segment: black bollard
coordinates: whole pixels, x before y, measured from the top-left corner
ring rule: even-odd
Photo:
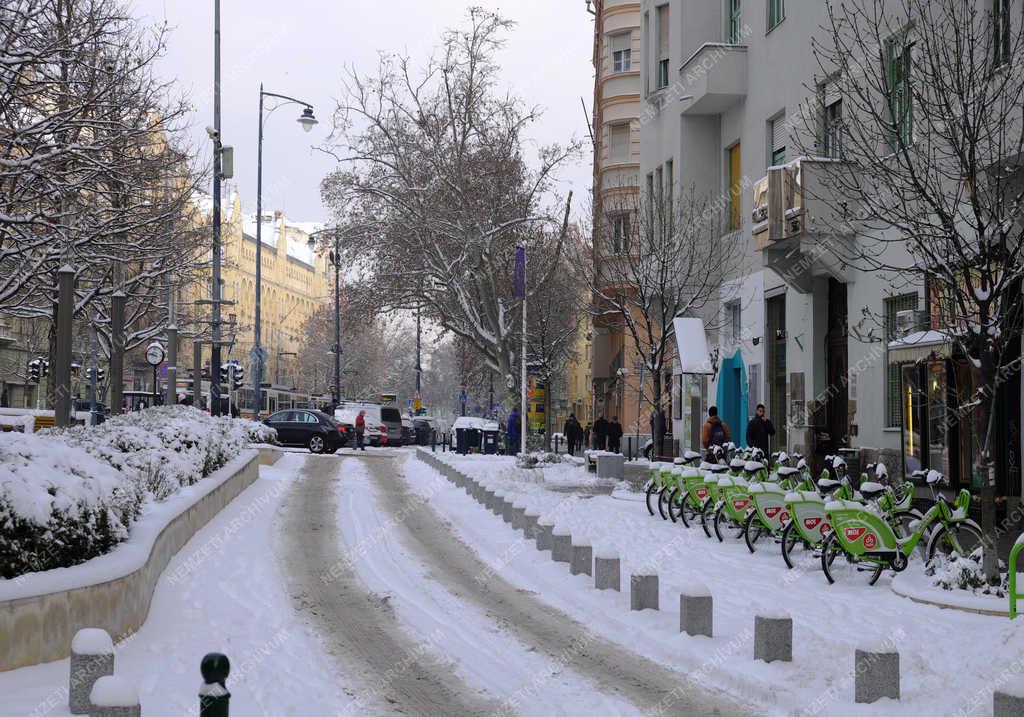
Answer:
[[[437,443],[436,436],[436,430],[431,430],[431,446],[432,452],[436,452],[436,447]]]
[[[204,682],[200,689],[199,698],[200,709],[198,717],[228,717],[230,696],[225,683],[230,671],[230,663],[227,657],[220,653],[209,653],[201,660],[201,671]]]

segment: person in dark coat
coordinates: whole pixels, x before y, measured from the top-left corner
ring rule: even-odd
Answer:
[[[563,431],[567,444],[567,450],[570,455],[575,455],[575,451],[581,436],[582,430],[574,414],[570,414],[563,427]]]
[[[508,455],[517,455],[521,446],[521,422],[520,413],[514,407],[509,415],[506,427],[506,447]]]
[[[594,441],[593,446],[595,450],[605,450],[609,423],[602,415],[599,415],[593,425],[593,434]]]
[[[620,453],[621,439],[623,435],[623,427],[619,422],[617,416],[613,416],[611,421],[608,425],[607,431],[608,439],[608,450],[615,453]]]
[[[592,427],[589,422],[582,430],[582,438],[581,447],[585,449],[590,445],[591,441],[592,431]]]
[[[765,406],[759,403],[756,408],[756,412],[749,422],[746,433],[746,441],[749,446],[759,448],[767,457],[770,453],[770,437],[775,435],[775,429],[772,423],[765,415]]]
[[[702,445],[706,450],[711,448],[712,445],[722,446],[726,443],[731,441],[731,434],[726,423],[718,417],[718,411],[716,406],[711,406],[708,410],[708,418],[702,429]]]

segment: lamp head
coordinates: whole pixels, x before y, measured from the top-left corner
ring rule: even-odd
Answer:
[[[305,132],[309,132],[318,122],[314,115],[312,107],[306,107],[297,121],[301,124]]]

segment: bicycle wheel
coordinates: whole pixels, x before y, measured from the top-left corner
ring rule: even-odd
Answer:
[[[713,520],[713,509],[710,497],[702,502],[700,514],[701,524],[702,528],[709,539],[712,537],[710,524]]]
[[[892,523],[896,533],[901,537],[906,537],[912,534],[917,525],[923,518],[923,514],[918,509],[905,509],[894,511]],[[923,560],[927,559],[926,541],[921,540],[910,557],[917,553]]]
[[[931,560],[940,555],[948,558],[954,555],[960,555],[974,559],[981,563],[983,555],[984,540],[980,531],[973,523],[961,522],[947,525],[941,524],[935,527],[929,539],[927,547],[927,559]]]
[[[673,487],[669,492],[666,506],[668,515],[671,521],[674,523],[678,521],[678,516],[675,508],[679,490],[678,487]]]
[[[668,492],[668,485],[660,489],[658,497],[658,510],[660,515],[663,520],[668,520],[667,503],[669,495]]]
[[[656,482],[652,480],[648,484],[646,491],[646,504],[651,516],[655,515],[655,510],[652,504],[652,496],[660,489]]]
[[[686,510],[687,497],[685,493],[680,496],[680,490],[677,486],[673,491],[669,499],[668,506],[669,515],[673,522],[682,521],[685,527],[689,527],[688,518],[686,514]]]
[[[870,560],[863,560],[851,555],[841,546],[837,537],[834,532],[830,532],[822,545],[821,562],[822,569],[829,583],[832,584],[837,582],[849,584],[866,581],[867,585],[874,585],[880,576],[883,568],[881,563]]]
[[[800,534],[795,524],[791,519],[784,528],[781,537],[781,549],[784,560],[788,568],[792,569],[798,564],[803,565],[813,557],[813,546],[806,542]]]
[[[715,514],[714,529],[716,536],[720,542],[724,542],[724,536],[731,533],[730,537],[738,539],[742,537],[744,525],[735,521],[726,513],[724,503],[718,507]]]
[[[753,511],[746,519],[743,526],[743,535],[746,545],[751,553],[756,552],[755,544],[763,536],[771,534],[761,521],[756,511]]]

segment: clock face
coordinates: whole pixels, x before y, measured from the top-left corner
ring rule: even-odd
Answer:
[[[147,348],[146,357],[148,362],[154,366],[159,364],[163,361],[164,355],[163,348],[155,344],[150,346]]]

